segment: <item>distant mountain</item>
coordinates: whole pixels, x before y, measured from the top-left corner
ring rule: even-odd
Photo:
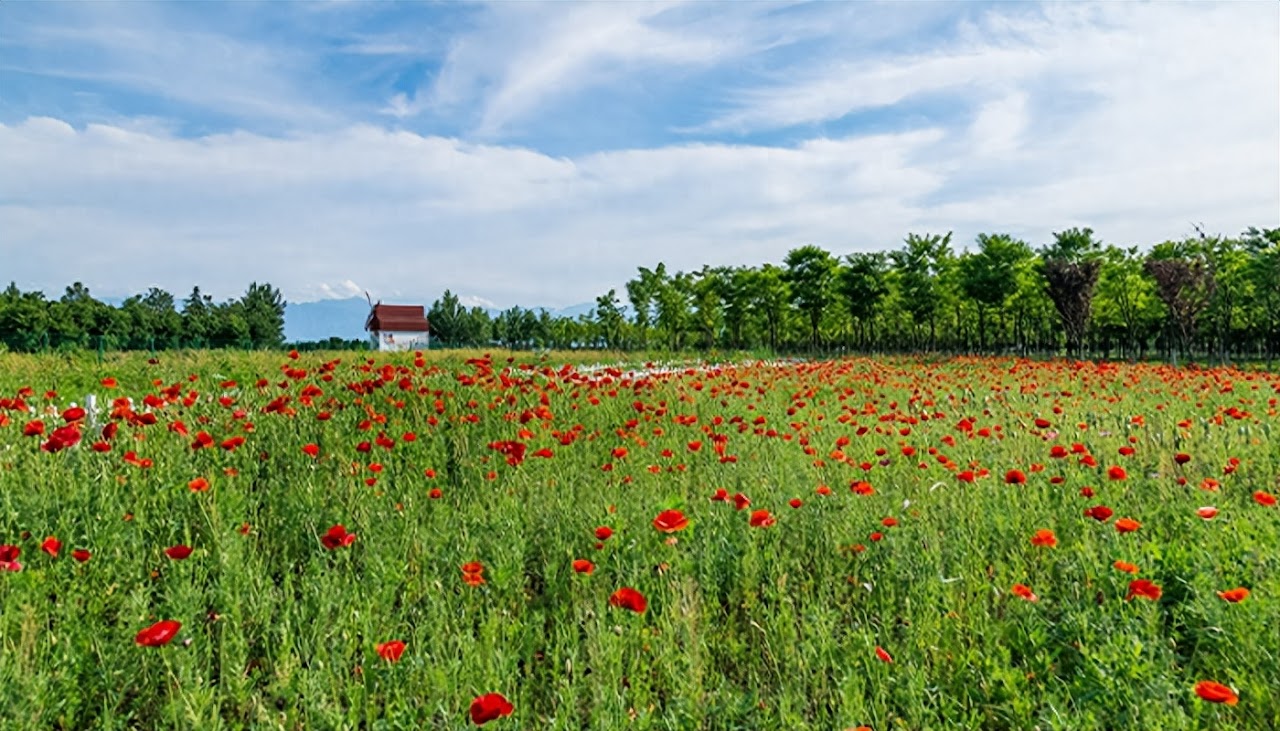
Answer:
[[[285,339],[290,342],[316,341],[336,337],[362,340],[368,337],[363,325],[369,312],[369,306],[363,296],[345,299],[334,299],[300,303],[287,303],[285,315]]]

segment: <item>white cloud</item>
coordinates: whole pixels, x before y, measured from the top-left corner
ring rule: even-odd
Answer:
[[[762,71],[768,85],[745,91],[704,129],[754,130],[837,119],[852,110],[891,107],[907,99],[943,94],[955,107],[873,135],[818,135],[786,146],[717,142],[674,144],[557,157],[532,149],[364,125],[301,123],[289,134],[234,132],[190,138],[152,117],[74,127],[55,114],[0,126],[0,263],[20,285],[54,291],[79,278],[101,295],[129,294],[159,284],[182,296],[195,282],[218,297],[237,296],[249,281],[271,281],[292,301],[371,293],[429,302],[447,287],[484,306],[560,306],[587,301],[661,260],[674,269],[780,260],[794,246],[815,242],[837,253],[894,247],[908,231],[955,229],[959,245],[980,231],[1010,231],[1039,244],[1066,225],[1092,225],[1106,241],[1144,244],[1185,234],[1192,219],[1227,234],[1251,225],[1280,226],[1280,41],[1276,5],[1119,5],[1049,5],[1041,12],[1007,12],[999,5],[927,51],[887,56],[853,44],[830,54],[795,54],[792,82]],[[883,6],[818,5],[783,18],[754,3],[739,12],[717,6],[575,5],[568,12],[508,3],[484,11],[493,23],[460,38],[432,91],[392,98],[386,112],[400,118],[416,113],[415,104],[476,104],[476,125],[499,132],[591,85],[626,82],[639,70],[711,66],[800,39],[835,38],[853,29],[873,39],[897,38],[910,24],[879,28]],[[238,68],[213,84],[217,105],[271,88],[244,81]],[[279,95],[287,117],[298,96],[287,88]]]
[[[752,47],[740,32],[752,27],[744,19],[770,6],[755,3],[745,10],[667,2],[631,2],[596,4],[493,3],[485,7],[485,20],[470,32],[455,38],[437,75],[412,99],[390,99],[386,109],[401,117],[432,109],[440,110],[479,103],[473,132],[480,138],[494,139],[511,125],[581,90],[613,83],[624,83],[625,76],[641,68],[706,67],[734,56]],[[663,22],[669,14],[692,15],[679,24]]]

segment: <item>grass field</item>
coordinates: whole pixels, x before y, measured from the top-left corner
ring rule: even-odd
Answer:
[[[393,357],[210,353],[75,360],[54,356],[0,356],[0,720],[3,728],[325,728],[666,729],[1271,729],[1280,727],[1280,376],[1257,372],[998,360],[865,360],[695,368],[650,375],[578,370],[559,359]],[[98,394],[100,415],[67,412],[89,392]]]

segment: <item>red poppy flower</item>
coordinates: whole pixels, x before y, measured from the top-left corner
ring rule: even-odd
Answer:
[[[428,493],[428,497],[431,499],[440,499],[443,495],[442,490],[438,488],[432,488]]]
[[[1250,594],[1250,590],[1243,587],[1240,587],[1226,591],[1217,592],[1218,596],[1225,601],[1232,603],[1238,603],[1247,598]]]
[[[1011,589],[1011,591],[1014,595],[1030,602],[1038,602],[1039,598],[1030,588],[1022,584],[1015,584]]]
[[[898,525],[898,522],[896,518],[890,516],[890,517],[883,518],[881,522],[884,527],[894,527]]]
[[[1271,507],[1277,505],[1277,500],[1276,496],[1260,490],[1253,493],[1253,498],[1256,503],[1265,507]]]
[[[502,717],[511,715],[514,709],[504,696],[498,693],[490,693],[473,699],[469,711],[472,722],[479,726]]]
[[[1116,530],[1120,533],[1127,533],[1137,531],[1142,525],[1137,521],[1126,517],[1118,520],[1115,524]]]
[[[204,448],[211,447],[214,443],[213,437],[207,432],[203,431],[199,431],[196,435],[191,445],[192,450],[199,450]]]
[[[873,542],[878,542],[882,540],[884,536],[882,532],[877,531],[873,532],[869,535],[869,539]]]
[[[1108,469],[1108,478],[1114,481],[1126,480],[1127,474],[1123,467],[1117,466],[1113,466]]]
[[[1203,519],[1208,520],[1213,519],[1219,512],[1218,508],[1211,506],[1204,506],[1197,509],[1197,515]]]
[[[69,423],[83,419],[86,415],[85,409],[78,407],[72,407],[62,412],[62,417],[65,423]]]
[[[1186,464],[1191,461],[1191,455],[1184,453],[1177,453],[1174,457],[1175,462],[1180,465]]]
[[[593,573],[595,566],[591,561],[584,559],[577,559],[572,562],[572,567],[575,573],[585,574],[589,575]]]
[[[1084,511],[1084,515],[1100,522],[1105,522],[1113,516],[1114,512],[1112,509],[1104,505],[1099,505],[1088,508]]]
[[[709,500],[714,501],[729,501],[729,496],[727,490],[723,488],[718,488]]]
[[[1139,569],[1136,565],[1126,562],[1117,560],[1113,563],[1113,567],[1122,572],[1133,574],[1138,574]]]
[[[614,533],[611,527],[606,526],[602,526],[595,529],[594,534],[597,539],[601,541],[609,539]]]
[[[1005,482],[1008,484],[1025,484],[1027,480],[1025,473],[1020,470],[1014,469],[1008,471],[1005,476]]]
[[[41,449],[46,452],[55,453],[74,446],[80,442],[81,436],[78,424],[70,424],[53,430],[48,440],[41,445]]]
[[[399,660],[406,648],[406,644],[402,641],[398,640],[394,640],[376,645],[376,652],[382,659],[393,663]]]
[[[72,551],[72,558],[79,563],[87,562],[91,557],[91,552],[85,549],[76,549]]]
[[[101,380],[100,383],[104,388],[111,389],[115,388],[117,385],[117,380],[113,377],[108,377]]]
[[[1137,579],[1130,582],[1126,601],[1131,600],[1136,597],[1142,597],[1153,601],[1159,599],[1162,594],[1162,589],[1153,582],[1147,579]]]
[[[1223,703],[1234,706],[1238,703],[1238,695],[1230,688],[1214,681],[1202,680],[1195,685],[1194,692],[1203,700],[1214,703]]]
[[[150,647],[158,647],[168,644],[176,635],[182,626],[180,622],[173,620],[162,620],[138,632],[135,638],[136,645]]]
[[[974,472],[970,470],[960,471],[956,476],[958,480],[969,483],[973,483],[976,477]]]
[[[172,560],[184,560],[190,556],[193,550],[191,547],[183,544],[178,544],[164,549],[165,554]]]
[[[30,437],[39,436],[43,434],[45,430],[45,423],[39,420],[33,420],[24,425],[23,432],[24,436]]]
[[[189,489],[193,492],[198,492],[207,491],[210,486],[210,482],[203,476],[192,479],[188,484]]]
[[[21,553],[21,548],[17,546],[5,544],[0,546],[0,571],[6,571],[17,572],[22,570],[22,564],[17,560]]]
[[[329,529],[325,535],[321,536],[321,542],[327,549],[332,550],[342,547],[350,546],[356,539],[356,534],[347,532],[345,528],[342,524],[336,524]]]
[[[790,500],[788,504],[793,508],[796,509],[800,508],[804,503],[798,498],[794,498]]]
[[[877,658],[886,663],[894,663],[893,659],[887,651],[880,646],[876,646],[875,651]]]
[[[303,446],[302,449],[303,453],[313,458],[318,456],[320,450],[318,444],[310,443]]]
[[[623,587],[614,592],[609,599],[609,604],[614,607],[626,609],[633,612],[640,613],[644,613],[647,607],[647,599],[638,591],[630,587]]]
[[[732,497],[736,510],[742,510],[749,506],[751,503],[750,499],[743,493],[737,493]]]
[[[687,527],[689,521],[680,510],[665,510],[658,514],[653,521],[654,528],[660,532],[665,533],[672,533],[680,531]]]
[[[55,537],[51,536],[43,540],[40,549],[51,557],[56,558],[62,545],[61,541]]]
[[[768,510],[761,509],[752,512],[748,523],[753,527],[770,527],[777,521]]]
[[[1056,546],[1057,540],[1055,533],[1051,530],[1047,529],[1038,529],[1031,539],[1031,543],[1036,546],[1051,547]]]

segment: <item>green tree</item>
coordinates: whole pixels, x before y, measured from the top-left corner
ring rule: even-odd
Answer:
[[[621,303],[614,289],[610,289],[607,293],[598,297],[594,311],[595,322],[607,348],[612,349],[618,349],[622,347],[622,340],[625,321],[621,308]]]
[[[791,298],[788,283],[783,269],[772,264],[766,264],[751,272],[750,287],[752,307],[764,322],[768,346],[773,352],[778,349],[781,331],[785,324],[788,306]]]
[[[883,252],[849,254],[846,258],[847,265],[839,268],[836,278],[836,288],[843,300],[852,324],[857,323],[859,345],[865,347],[869,339],[874,340],[874,321],[879,309],[889,292],[887,256]],[[868,326],[872,331],[869,338],[867,332]]]
[[[826,251],[814,245],[808,245],[789,251],[785,259],[786,277],[792,303],[807,319],[810,327],[810,347],[817,349],[820,343],[819,327],[825,310],[833,298],[835,277],[838,269],[837,261]]]
[[[215,306],[211,296],[201,292],[199,286],[194,286],[192,291],[183,302],[182,321],[182,336],[189,346],[197,347],[203,345],[207,346],[215,328]]]
[[[280,291],[267,283],[252,282],[240,301],[240,313],[246,324],[250,346],[256,349],[277,348],[284,344],[284,326],[286,302]]]
[[[929,350],[935,349],[937,340],[936,318],[943,298],[941,279],[950,256],[950,244],[952,233],[948,232],[945,236],[933,234],[924,236],[908,234],[903,248],[895,251],[890,255],[895,267],[903,307],[910,316],[915,329],[927,323],[929,328]]]
[[[977,239],[979,251],[961,257],[958,264],[958,273],[960,289],[964,296],[974,302],[978,314],[979,336],[979,349],[985,351],[987,347],[987,316],[990,311],[1002,312],[1008,301],[1016,292],[1018,284],[1016,275],[1019,266],[1032,258],[1032,252],[1027,244],[1006,234],[978,234]]]
[[[734,348],[743,348],[746,343],[746,329],[751,319],[753,270],[747,267],[723,267],[718,270],[716,280],[722,305],[722,313],[728,346]]]

